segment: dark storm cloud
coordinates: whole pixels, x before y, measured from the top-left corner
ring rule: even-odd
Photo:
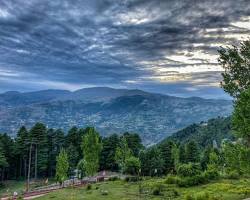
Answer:
[[[205,1],[191,0],[171,0],[167,1],[161,0],[126,0],[122,1],[110,0],[93,0],[89,1],[77,0],[72,1],[68,0],[1,0],[0,6],[0,76],[1,90],[17,89],[22,90],[63,87],[74,89],[84,86],[104,85],[118,87],[124,87],[155,88],[167,93],[165,85],[175,84],[179,90],[185,92],[183,84],[187,84],[188,88],[201,86],[199,80],[203,80],[203,87],[208,87],[213,83],[219,81],[220,76],[212,76],[213,70],[203,71],[192,74],[191,79],[177,80],[173,83],[168,81],[163,83],[156,79],[163,69],[176,68],[176,72],[184,76],[188,73],[180,71],[195,64],[196,68],[201,68],[204,63],[212,67],[218,64],[204,55],[215,56],[218,46],[212,44],[237,44],[237,35],[249,34],[250,30],[244,27],[234,26],[233,22],[250,20],[250,5],[248,0],[224,0],[220,1],[210,0]],[[173,59],[173,55],[183,55],[188,59],[180,60]],[[171,73],[167,71],[165,75],[167,79]],[[204,73],[209,75],[204,77]]]

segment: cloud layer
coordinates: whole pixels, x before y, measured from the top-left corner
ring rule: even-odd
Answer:
[[[126,0],[122,1],[110,0],[52,0],[1,0],[0,5],[0,90],[32,90],[50,88],[76,89],[84,87],[101,86],[136,88],[182,96],[225,97],[223,92],[218,87],[221,70],[217,63],[217,47],[233,44],[237,44],[241,41],[248,38],[250,31],[250,5],[248,0],[224,0],[220,1],[210,0],[205,1],[193,0]]]

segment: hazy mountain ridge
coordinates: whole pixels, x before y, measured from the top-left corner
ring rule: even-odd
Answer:
[[[105,135],[113,133],[119,133],[127,131],[136,132],[140,134],[145,144],[151,144],[159,141],[174,132],[186,126],[196,122],[205,121],[211,118],[219,116],[228,116],[232,110],[232,102],[225,100],[211,100],[199,98],[182,98],[150,93],[139,90],[116,89],[100,87],[101,88],[89,88],[71,92],[63,90],[50,90],[26,93],[9,92],[0,95],[0,131],[9,133],[14,135],[19,127],[24,124],[29,127],[38,121],[44,122],[50,127],[67,129],[72,126],[84,126],[91,125],[97,127],[101,134]]]

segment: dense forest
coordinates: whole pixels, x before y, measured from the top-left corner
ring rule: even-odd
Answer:
[[[21,179],[27,177],[29,161],[29,157],[31,157],[31,177],[37,178],[46,177],[54,177],[56,168],[56,158],[63,147],[68,154],[69,166],[69,174],[73,174],[73,172],[79,162],[83,157],[83,152],[81,146],[84,135],[94,128],[79,129],[76,127],[72,127],[66,135],[62,130],[47,129],[45,125],[41,123],[36,123],[29,131],[25,127],[21,127],[17,134],[17,137],[13,139],[6,134],[0,134],[0,155],[1,178],[2,180],[9,179]],[[118,167],[114,159],[116,149],[119,145],[122,137],[126,138],[128,145],[132,152],[132,154],[138,156],[139,152],[143,147],[140,137],[136,134],[124,133],[123,136],[119,136],[115,134],[105,138],[101,138],[102,148],[100,155],[100,169],[111,170],[118,170]]]
[[[178,143],[184,144],[192,140],[197,142],[199,146],[204,147],[209,145],[214,144],[214,145],[219,144],[224,140],[228,139],[229,140],[234,140],[235,136],[233,135],[232,130],[231,117],[224,118],[222,117],[217,117],[219,118],[215,118],[211,119],[206,122],[201,122],[198,124],[193,124],[175,133],[171,136],[162,141],[164,142],[167,140],[172,140]]]
[[[166,175],[170,173],[177,173],[179,167],[181,166],[193,168],[198,162],[201,170],[206,170],[211,163],[211,159],[216,159],[217,164],[226,162],[228,154],[233,153],[232,148],[236,148],[234,152],[238,153],[238,148],[242,148],[241,144],[238,146],[232,145],[231,141],[236,141],[231,132],[231,118],[217,118],[198,124],[194,124],[174,134],[159,144],[148,148],[144,147],[138,134],[132,133],[125,133],[121,135],[113,134],[107,137],[101,137],[91,126],[81,130],[73,126],[66,135],[62,130],[47,129],[45,124],[37,123],[28,131],[23,125],[18,132],[16,138],[12,139],[6,134],[1,134],[0,137],[1,180],[12,179],[27,179],[28,173],[32,179],[52,177],[56,177],[57,162],[57,158],[61,150],[67,155],[68,164],[67,177],[75,176],[75,169],[79,169],[82,172],[81,177],[86,175],[83,158],[90,152],[94,152],[99,144],[101,148],[97,153],[98,161],[97,168],[91,174],[101,170],[118,171],[135,175],[140,171],[142,175],[149,176],[157,176]],[[90,140],[89,148],[95,148],[88,151],[83,149],[84,138],[91,134],[98,139],[97,144]],[[240,173],[237,160],[228,160],[227,166]],[[30,164],[30,173],[28,171]],[[191,162],[192,165],[188,166]]]

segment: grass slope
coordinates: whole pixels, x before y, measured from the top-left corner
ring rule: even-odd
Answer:
[[[156,200],[163,199],[168,199],[181,200],[186,199],[186,195],[196,195],[196,198],[200,194],[208,193],[211,199],[226,200],[241,200],[245,198],[250,197],[250,179],[232,180],[223,180],[216,182],[200,186],[187,188],[180,188],[174,185],[165,184],[165,179],[149,179],[142,182],[142,187],[144,190],[143,194],[139,194],[139,183],[127,183],[123,181],[113,181],[95,184],[88,191],[86,187],[80,188],[69,188],[54,192],[42,197],[36,198],[39,200],[48,200],[52,199],[69,200],[80,200],[84,199],[89,200],[132,200],[141,199],[145,200],[150,199]],[[152,188],[158,185],[160,185],[164,188],[161,194],[157,196],[152,194]],[[107,191],[109,193],[107,195],[103,195],[103,191]]]

